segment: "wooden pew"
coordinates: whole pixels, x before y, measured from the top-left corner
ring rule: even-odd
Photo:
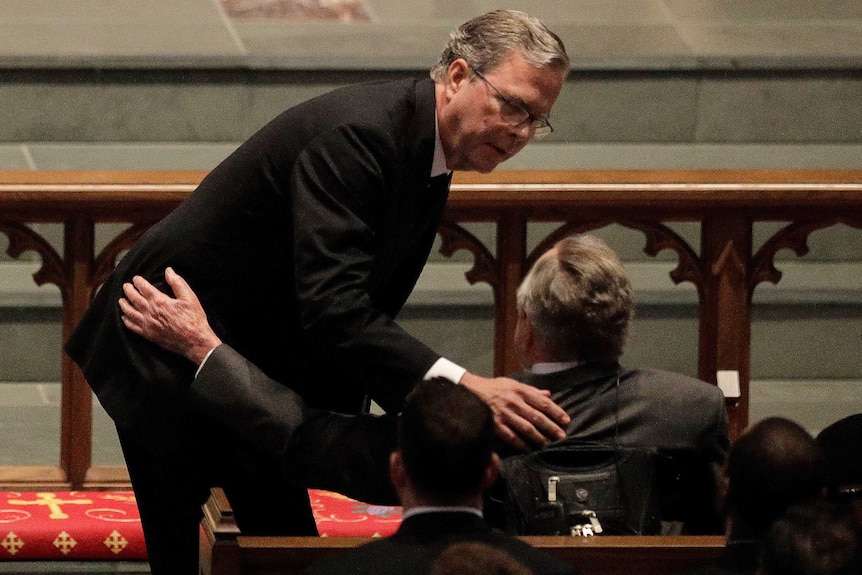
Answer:
[[[201,535],[201,575],[290,575],[300,573],[308,565],[372,540],[362,537],[265,537],[243,536],[237,526],[228,500],[220,489],[214,489],[210,498],[204,507]],[[527,542],[573,564],[580,575],[671,575],[714,560],[724,547],[724,538],[719,536],[616,536],[583,538],[573,537],[543,536],[539,537],[521,537]]]

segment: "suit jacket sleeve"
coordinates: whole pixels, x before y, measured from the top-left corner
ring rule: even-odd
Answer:
[[[291,389],[272,380],[249,361],[229,346],[224,344],[217,347],[202,366],[190,389],[191,404],[193,409],[230,428],[267,451],[279,456],[283,454],[291,437],[309,413],[301,397]]]

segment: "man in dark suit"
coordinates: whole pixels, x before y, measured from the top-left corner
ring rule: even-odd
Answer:
[[[515,332],[515,348],[526,371],[514,378],[550,392],[553,400],[570,414],[571,420],[566,430],[567,436],[606,443],[649,448],[671,457],[671,468],[660,470],[660,483],[665,499],[662,511],[663,530],[699,534],[720,532],[721,526],[715,508],[717,480],[729,446],[728,422],[723,394],[716,386],[679,374],[654,369],[624,368],[619,363],[627,338],[635,304],[628,275],[617,253],[594,235],[577,235],[564,238],[537,260],[519,288],[517,301],[518,315]]]
[[[495,481],[500,459],[494,451],[495,439],[493,417],[490,408],[466,388],[440,379],[419,383],[411,393],[400,417],[397,448],[390,456],[391,477],[404,510],[402,523],[396,533],[391,536],[345,552],[330,560],[311,566],[307,575],[381,574],[386,575],[421,575],[427,573],[438,556],[450,545],[457,542],[483,543],[505,552],[537,575],[574,573],[573,567],[517,539],[492,531],[482,516],[483,490]]]
[[[548,117],[569,67],[562,41],[538,21],[520,12],[497,11],[472,19],[455,33],[429,78],[372,83],[340,89],[291,108],[266,125],[212,171],[184,203],[140,238],[102,287],[64,348],[78,365],[115,424],[139,505],[153,574],[196,572],[199,507],[214,482],[225,486],[241,526],[249,533],[316,533],[304,486],[281,476],[280,463],[228,429],[221,429],[189,410],[189,385],[208,350],[191,362],[150,343],[125,328],[118,305],[124,283],[139,275],[164,288],[165,267],[172,266],[195,287],[219,337],[269,376],[296,391],[310,406],[349,413],[360,411],[367,395],[388,411],[397,411],[415,382],[438,374],[467,385],[496,409],[499,435],[516,444],[539,442],[561,435],[568,417],[541,392],[512,380],[483,378],[458,367],[405,333],[393,320],[407,298],[428,256],[446,199],[451,169],[487,172],[551,129]]]

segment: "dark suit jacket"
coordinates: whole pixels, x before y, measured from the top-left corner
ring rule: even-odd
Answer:
[[[123,328],[117,303],[123,283],[138,273],[165,290],[164,269],[170,265],[192,285],[218,335],[275,380],[295,388],[310,404],[348,413],[359,410],[367,393],[386,409],[398,409],[410,388],[440,356],[401,330],[392,320],[410,294],[430,250],[448,192],[448,177],[429,185],[435,137],[435,99],[433,81],[412,79],[359,85],[340,89],[291,108],[260,130],[211,172],[185,202],[146,233],[116,267],[67,343],[66,351],[83,368],[85,376],[109,414],[122,425],[145,419],[149,409],[182,411],[195,368],[190,362],[157,348]]]
[[[552,393],[551,399],[569,414],[571,421],[566,430],[569,437],[611,443],[618,441],[621,445],[653,448],[673,457],[674,467],[664,470],[674,485],[666,485],[665,490],[670,498],[663,520],[683,520],[688,530],[698,533],[719,533],[723,531],[715,509],[717,480],[729,447],[728,421],[723,394],[716,386],[679,374],[653,369],[628,369],[615,365],[588,364],[552,374],[538,375],[526,372],[515,378]]]
[[[304,403],[293,390],[270,379],[246,359],[227,345],[220,345],[207,359],[191,387],[191,405],[193,410],[204,413],[211,419],[226,426],[255,446],[278,458],[286,470],[303,486],[335,491],[366,502],[387,505],[398,505],[399,501],[389,478],[389,456],[396,449],[397,415],[348,415],[305,408],[299,414],[296,407]]]
[[[310,567],[306,575],[359,575],[364,573],[379,575],[421,575],[427,572],[437,555],[448,545],[455,542],[470,541],[482,542],[505,551],[524,564],[536,575],[571,574],[576,572],[571,565],[534,548],[519,540],[491,530],[481,518],[469,512],[430,512],[409,517],[403,521],[397,532],[390,537],[372,542]]]

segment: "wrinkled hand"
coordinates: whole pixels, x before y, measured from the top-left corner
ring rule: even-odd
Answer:
[[[131,282],[123,284],[123,291],[126,297],[119,300],[119,305],[123,313],[122,320],[128,329],[168,350],[184,356],[199,365],[209,351],[219,345],[221,341],[212,330],[207,320],[206,315],[197,297],[185,280],[170,268],[165,270],[165,278],[176,297],[171,297],[163,293],[142,277],[136,275]]]
[[[567,413],[550,400],[550,392],[507,378],[486,379],[467,372],[460,383],[475,393],[490,406],[494,414],[497,434],[502,440],[523,451],[565,438],[565,431],[561,426],[567,425],[570,419]]]

